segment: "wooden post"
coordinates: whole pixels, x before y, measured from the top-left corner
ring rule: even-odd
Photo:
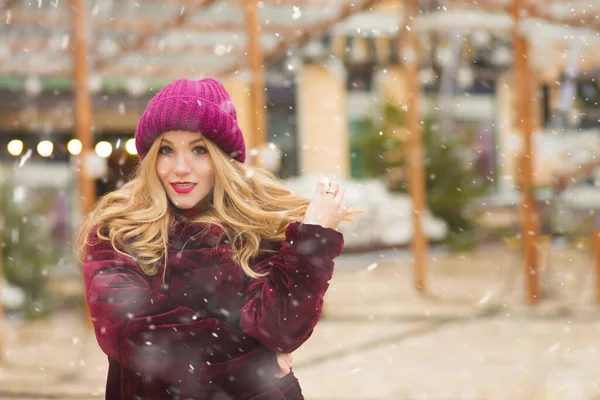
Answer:
[[[521,207],[521,213],[524,267],[528,303],[532,305],[537,303],[539,299],[538,268],[538,255],[535,244],[538,231],[537,215],[533,181],[533,159],[534,155],[532,143],[533,127],[533,108],[532,97],[534,93],[532,86],[532,80],[529,62],[529,42],[520,31],[521,13],[524,9],[524,0],[513,0],[512,14],[514,22],[513,31],[514,71],[515,77],[516,103],[519,130],[522,137],[523,148],[519,158],[520,176],[519,184],[522,196]]]
[[[420,92],[418,76],[418,58],[414,22],[418,16],[419,0],[405,0],[405,23],[399,30],[400,53],[405,61],[408,101],[407,126],[409,133],[407,156],[409,175],[408,179],[409,191],[413,205],[413,228],[412,249],[414,260],[414,276],[416,289],[422,293],[426,292],[427,262],[428,243],[423,230],[423,216],[426,210],[425,170],[424,163],[425,154],[422,135],[420,100]]]
[[[248,60],[251,76],[250,88],[251,108],[251,121],[252,129],[251,136],[248,141],[248,147],[258,149],[266,143],[267,139],[266,129],[265,91],[263,58],[260,40],[261,28],[258,12],[258,0],[246,0],[243,2],[245,9],[246,26],[248,53],[247,51]]]
[[[89,71],[86,30],[86,0],[72,0],[74,41],[73,54],[75,81],[74,89],[75,95],[74,101],[75,115],[75,131],[77,139],[81,140],[82,148],[80,156],[79,174],[80,206],[81,213],[83,218],[90,212],[95,201],[96,196],[94,183],[86,170],[85,158],[93,151],[91,129],[91,102],[88,85],[88,69]]]
[[[94,182],[86,170],[88,165],[85,161],[92,151],[91,118],[91,102],[88,85],[88,62],[86,28],[86,0],[72,0],[73,36],[74,40],[73,57],[75,80],[74,90],[75,126],[76,137],[81,141],[82,150],[79,156],[79,202],[80,214],[83,221],[91,210],[95,201],[96,193]],[[84,300],[83,313],[89,328],[93,327],[87,306]]]

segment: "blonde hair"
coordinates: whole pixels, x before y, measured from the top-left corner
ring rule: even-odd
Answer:
[[[262,240],[283,241],[288,224],[302,221],[310,199],[295,194],[285,187],[279,178],[266,170],[250,166],[234,160],[208,139],[204,139],[216,175],[212,206],[192,220],[219,226],[230,241],[233,259],[238,262],[246,275],[254,278],[262,276],[251,269],[250,262],[260,253]],[[174,217],[169,208],[169,200],[156,172],[155,166],[162,137],[161,135],[154,142],[148,153],[139,166],[133,179],[121,188],[102,197],[84,222],[79,233],[80,254],[84,256],[86,247],[89,243],[89,235],[93,229],[100,240],[110,240],[113,247],[118,253],[132,258],[146,275],[155,275],[158,271],[157,263],[164,258],[165,271],[167,266],[168,229]]]

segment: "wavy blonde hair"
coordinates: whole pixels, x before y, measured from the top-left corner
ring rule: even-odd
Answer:
[[[310,199],[295,194],[285,187],[280,179],[266,170],[250,166],[234,160],[208,139],[204,139],[216,176],[211,208],[196,217],[193,222],[203,222],[219,226],[230,241],[233,259],[238,262],[246,275],[254,278],[262,276],[251,269],[250,264],[253,258],[259,254],[262,240],[284,241],[285,231],[289,223],[302,221]],[[141,162],[133,179],[117,190],[102,197],[84,222],[79,232],[80,255],[85,256],[85,249],[89,242],[89,235],[93,229],[100,240],[110,240],[114,249],[121,254],[132,258],[148,276],[158,273],[158,263],[163,258],[166,271],[167,261],[168,229],[174,217],[165,191],[158,177],[155,166],[162,138],[162,134],[154,142],[146,157]]]

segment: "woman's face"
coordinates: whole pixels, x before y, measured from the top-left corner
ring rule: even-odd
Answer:
[[[189,209],[194,207],[204,200],[214,187],[215,181],[215,175],[211,160],[204,143],[204,139],[200,134],[186,131],[172,131],[164,134],[161,143],[156,163],[156,172],[171,202],[180,209]]]

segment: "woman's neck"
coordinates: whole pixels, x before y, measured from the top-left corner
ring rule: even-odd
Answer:
[[[206,210],[206,206],[199,204],[189,209],[179,209],[179,213],[184,217],[187,219],[191,220],[192,219]]]
[[[183,218],[187,220],[191,220],[195,217],[204,212],[210,208],[210,202],[206,199],[205,199],[193,207],[188,209],[182,209],[175,206],[174,204],[170,203],[171,208],[175,215],[179,218]]]

